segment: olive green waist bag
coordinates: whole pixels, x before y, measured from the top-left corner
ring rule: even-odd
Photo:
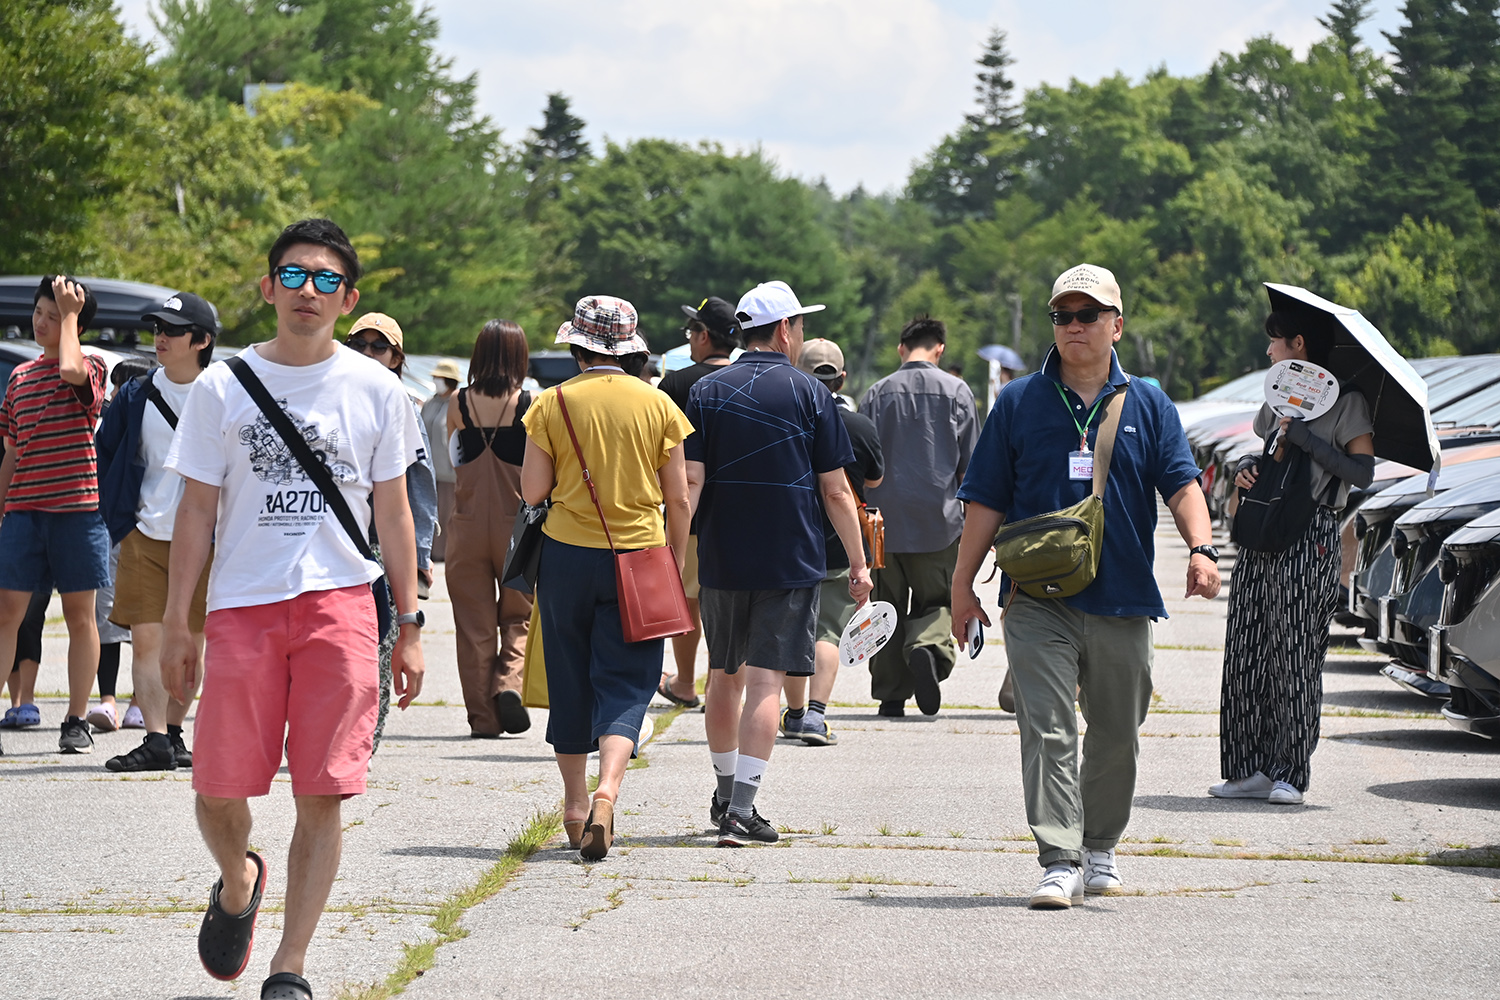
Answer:
[[[1091,584],[1097,573],[1102,551],[1104,528],[1104,491],[1126,390],[1121,387],[1109,400],[1095,441],[1092,493],[1078,504],[1004,525],[994,540],[995,562],[1020,590],[1035,598],[1054,598],[1074,596]]]

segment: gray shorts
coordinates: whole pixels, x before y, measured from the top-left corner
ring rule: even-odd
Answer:
[[[820,586],[781,590],[724,590],[703,586],[699,594],[700,608],[711,668],[736,673],[742,663],[786,673],[791,676],[811,676],[814,672],[815,630],[819,612]]]

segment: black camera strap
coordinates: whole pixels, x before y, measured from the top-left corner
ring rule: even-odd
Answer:
[[[327,507],[332,510],[364,559],[380,564],[365,536],[325,463],[313,450],[286,413],[276,402],[250,366],[243,358],[236,356],[225,360],[228,366],[285,444],[294,459],[323,495]]]
[[[154,382],[154,373],[147,373],[137,377],[137,381],[141,383],[148,399],[154,404],[171,429],[175,431],[178,425],[178,416],[173,410]]]

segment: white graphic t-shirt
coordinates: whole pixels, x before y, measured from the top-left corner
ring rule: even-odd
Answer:
[[[177,509],[184,487],[182,478],[166,469],[164,464],[174,437],[173,429],[155,404],[148,399],[145,405],[137,460],[144,468],[137,513],[137,527],[147,538],[170,542]],[[165,368],[158,368],[151,374],[152,381],[171,410],[181,418],[193,383],[177,384],[167,377]]]
[[[226,364],[214,363],[195,381],[165,465],[182,476],[221,487],[213,564],[208,591],[208,610],[270,604],[304,593],[369,583],[380,575],[380,568],[362,557],[313,482],[307,478],[278,435]],[[241,354],[330,469],[355,519],[367,530],[372,512],[368,502],[374,483],[396,479],[421,455],[421,439],[414,410],[397,378],[385,367],[357,352],[337,349],[329,360],[311,366],[291,367],[267,362],[252,347]]]

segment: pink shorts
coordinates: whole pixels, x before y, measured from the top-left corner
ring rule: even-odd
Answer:
[[[268,794],[285,752],[294,795],[348,795],[364,793],[378,712],[379,680],[376,613],[370,587],[362,585],[333,590],[308,592],[280,603],[210,611],[205,624],[206,648],[203,684],[194,727],[193,789],[202,795],[220,798],[244,798]]]

